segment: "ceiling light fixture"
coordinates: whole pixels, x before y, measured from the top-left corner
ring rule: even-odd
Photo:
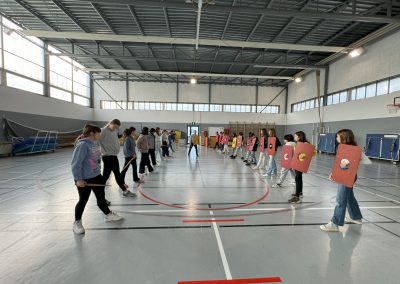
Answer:
[[[298,83],[302,82],[302,77],[296,77],[295,80],[296,83]]]
[[[349,54],[350,57],[352,58],[357,57],[364,53],[364,48],[360,47],[359,48],[353,49]]]
[[[190,83],[192,84],[196,84],[197,83],[197,79],[193,76],[192,78],[191,76]]]

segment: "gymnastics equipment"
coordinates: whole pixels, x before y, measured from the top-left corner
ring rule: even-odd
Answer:
[[[333,154],[335,153],[336,143],[336,133],[320,133],[318,136],[317,151],[321,153],[328,153]]]
[[[365,153],[367,157],[372,158],[392,161],[394,165],[400,161],[399,152],[400,138],[400,134],[366,134],[366,146]]]
[[[12,155],[21,154],[26,154],[48,152],[54,152],[57,146],[59,147],[66,146],[72,146],[74,143],[76,138],[82,133],[81,129],[73,131],[63,132],[55,130],[45,130],[27,126],[7,118],[3,116],[4,127],[8,139],[13,145]]]

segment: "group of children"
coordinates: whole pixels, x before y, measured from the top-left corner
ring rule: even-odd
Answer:
[[[135,193],[128,190],[128,186],[125,182],[125,176],[130,165],[133,169],[133,181],[138,184],[143,183],[146,172],[152,173],[159,164],[155,156],[158,152],[161,160],[169,157],[169,149],[175,151],[171,143],[173,134],[165,130],[161,132],[159,128],[152,128],[144,127],[138,137],[134,127],[125,130],[123,134],[124,139],[123,148],[125,158],[124,169],[120,171],[118,156],[120,149],[120,143],[117,133],[122,123],[117,119],[113,119],[102,129],[94,125],[86,125],[81,136],[76,141],[71,164],[72,172],[78,192],[79,200],[75,208],[75,221],[73,225],[73,231],[77,234],[84,234],[85,230],[82,223],[82,215],[92,190],[96,197],[98,206],[105,215],[105,221],[118,221],[124,218],[109,209],[110,203],[105,197],[105,185],[113,171],[116,182],[122,191],[123,197],[136,197]],[[281,144],[274,129],[262,129],[259,138],[254,133],[250,133],[245,146],[242,132],[233,135],[232,144],[233,153],[230,157],[234,159],[240,155],[247,166],[254,165],[253,169],[266,170],[264,177],[278,176],[275,158],[277,149]],[[339,227],[345,223],[356,224],[362,224],[362,215],[352,188],[342,185],[338,185],[338,189],[334,214],[330,222],[320,227],[323,231],[339,231]],[[295,191],[288,203],[299,203],[303,195],[303,173],[296,170],[283,168],[278,182],[273,185],[274,189],[281,187],[289,172],[294,177]],[[295,148],[297,142],[309,143],[304,132],[300,131],[293,135],[289,134],[284,136],[284,144]],[[337,131],[337,144],[356,145],[353,132],[348,129]],[[228,153],[228,147],[229,137],[228,133],[217,133],[218,148],[221,153]],[[275,154],[266,156],[265,150],[268,146],[268,137],[276,137]],[[192,147],[195,147],[197,157],[198,136],[195,132],[190,139],[189,156]],[[137,157],[136,148],[140,153],[139,176],[137,172]],[[260,151],[258,164],[256,158],[256,151]],[[350,218],[345,217],[346,207],[349,212]],[[103,161],[103,172],[101,175],[101,161]],[[243,149],[247,150],[243,156]],[[349,165],[341,165],[342,168]]]
[[[275,129],[261,129],[259,139],[254,133],[250,132],[245,145],[242,144],[244,139],[242,131],[237,136],[234,132],[232,140],[232,153],[231,158],[234,159],[240,154],[241,159],[245,162],[247,166],[254,165],[253,170],[265,170],[264,177],[268,178],[277,176],[276,155],[278,147],[282,146],[276,135]],[[336,206],[334,210],[334,214],[330,222],[319,227],[324,231],[339,231],[339,226],[343,226],[344,223],[351,224],[362,224],[362,215],[357,201],[355,198],[353,188],[349,188],[338,183],[338,188],[336,202]],[[287,202],[292,203],[299,203],[303,197],[303,173],[297,170],[289,168],[282,168],[279,179],[276,183],[271,186],[274,188],[281,188],[289,172],[294,180],[291,184],[295,186],[295,191]],[[293,153],[297,142],[310,144],[303,131],[297,131],[294,135],[288,134],[284,136],[284,144],[293,148]],[[343,144],[356,146],[354,135],[351,129],[343,129],[337,132],[336,139],[337,145]],[[275,150],[275,155],[267,155],[268,137],[276,137]],[[225,146],[229,140],[226,132],[221,143]],[[256,157],[256,151],[259,151],[259,158],[257,164]],[[345,217],[347,207],[350,217]],[[247,154],[243,155],[244,146]],[[349,165],[341,165],[341,167],[345,167]]]
[[[75,208],[75,221],[73,227],[73,231],[77,234],[84,234],[85,230],[82,224],[82,215],[92,190],[95,195],[98,206],[105,215],[105,221],[118,221],[123,218],[108,208],[112,203],[105,198],[105,187],[112,171],[114,174],[115,180],[122,192],[123,197],[136,197],[135,193],[128,190],[128,186],[125,182],[126,173],[131,165],[133,170],[133,181],[138,185],[144,182],[144,175],[154,171],[154,167],[158,167],[161,160],[171,157],[169,150],[175,152],[175,133],[165,130],[161,132],[160,127],[152,128],[144,127],[139,135],[136,134],[136,129],[132,127],[124,130],[123,135],[123,150],[125,161],[122,171],[120,169],[118,157],[120,150],[120,143],[118,135],[118,130],[121,126],[121,122],[116,118],[107,124],[104,128],[100,128],[94,125],[86,125],[82,133],[76,141],[71,164],[72,172],[78,190],[79,200]],[[137,157],[136,149],[140,152],[139,175],[137,169]],[[101,161],[103,161],[103,171],[101,175]],[[155,158],[159,153],[159,161]]]

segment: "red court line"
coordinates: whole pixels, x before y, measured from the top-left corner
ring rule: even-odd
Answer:
[[[211,220],[213,219],[208,220],[204,220],[198,219],[200,220],[184,220],[181,222],[186,223],[198,223],[215,222],[242,222],[245,220],[243,219],[221,219]]]
[[[181,281],[177,283],[179,284],[226,284],[224,283],[233,284],[243,284],[264,283],[281,283],[282,281],[280,277],[270,277],[268,278],[251,278],[243,279],[223,280],[210,280],[190,281]]]
[[[270,192],[268,187],[266,185],[264,194],[258,199],[252,202],[236,206],[221,208],[211,208],[213,209],[207,208],[203,208],[189,207],[174,205],[162,202],[154,199],[145,194],[142,190],[141,184],[137,187],[137,191],[145,198],[157,204],[162,205],[169,207],[175,208],[182,209],[197,211],[218,211],[231,210],[250,206],[259,202],[266,198],[269,194]]]

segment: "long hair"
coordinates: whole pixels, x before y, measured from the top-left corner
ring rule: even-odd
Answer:
[[[269,129],[269,132],[272,133],[268,135],[271,137],[276,137],[276,130],[274,128],[270,128],[272,129]]]
[[[262,133],[263,136],[268,134],[267,129],[265,128],[263,128],[261,129]]]
[[[340,143],[343,144],[357,146],[357,143],[356,143],[353,131],[349,129],[341,129],[335,134],[340,137]]]
[[[299,137],[299,141],[297,142],[309,143],[309,142],[306,137],[306,135],[303,131],[299,131],[294,134],[296,135]]]
[[[101,129],[98,126],[94,125],[89,124],[85,125],[85,126],[83,130],[83,133],[82,133],[84,137],[88,137],[93,133],[101,133]]]
[[[124,138],[125,137],[129,137],[132,133],[132,130],[129,128],[127,129],[125,129],[123,133]]]

